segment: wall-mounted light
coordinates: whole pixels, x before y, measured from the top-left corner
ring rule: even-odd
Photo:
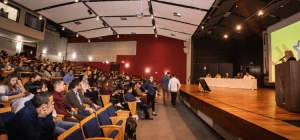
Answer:
[[[61,57],[62,55],[61,51],[60,53],[59,51],[58,56]]]
[[[241,29],[241,26],[239,24],[236,29],[239,30]]]
[[[228,38],[228,35],[226,34],[225,33],[224,38]]]
[[[72,53],[72,58],[75,58],[76,57],[76,53],[74,53],[73,55]]]
[[[117,38],[119,38],[119,35],[117,35]]]
[[[17,44],[16,48],[20,50],[22,45],[22,41],[18,41]]]
[[[125,67],[129,67],[129,64],[126,64]]]
[[[79,37],[79,34],[77,32],[76,37]]]
[[[204,66],[204,70],[206,70],[206,66]]]
[[[93,58],[91,57],[89,57],[89,61],[92,61]]]
[[[110,61],[106,61],[107,65],[109,62]]]
[[[43,51],[44,54],[48,52],[47,51],[45,48]]]
[[[62,27],[62,30],[65,30],[65,27]]]
[[[150,70],[151,69],[146,69],[146,72],[149,72]]]
[[[157,37],[157,34],[155,34],[155,37]]]
[[[7,4],[8,2],[8,0],[4,0],[4,4]]]
[[[43,19],[42,15],[39,15],[39,20],[42,20]]]

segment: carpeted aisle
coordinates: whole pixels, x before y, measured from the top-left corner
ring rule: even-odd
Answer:
[[[137,120],[137,140],[211,140],[224,139],[217,134],[190,110],[186,107],[182,101],[177,97],[176,108],[172,108],[169,100],[168,106],[164,106],[163,103],[162,96],[159,96],[155,99],[159,102],[156,105],[156,113],[159,115],[155,116],[151,115],[154,120]],[[152,113],[151,108],[149,111],[150,115]]]

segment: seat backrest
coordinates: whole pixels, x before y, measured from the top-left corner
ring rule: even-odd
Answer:
[[[15,114],[11,111],[11,107],[7,107],[5,108],[0,108],[0,113],[2,120],[3,124],[4,124]]]
[[[84,138],[83,133],[82,135],[82,131],[79,124],[76,125],[66,131],[58,137],[58,140],[83,140]]]
[[[80,122],[83,133],[85,137],[86,138],[103,137],[104,137],[102,130],[101,130],[96,117],[95,118],[95,114],[92,114]]]
[[[21,78],[20,78],[22,82],[23,87],[28,81],[29,81],[30,77],[23,77]]]
[[[97,110],[96,115],[96,116],[98,120],[100,126],[107,125],[111,125],[112,124],[110,119],[109,116],[108,111],[105,109],[101,109],[101,110],[99,113]]]
[[[115,112],[114,106],[112,104],[110,105],[105,109],[108,111],[109,117],[117,116]]]

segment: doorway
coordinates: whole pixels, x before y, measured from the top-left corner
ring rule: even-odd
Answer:
[[[110,71],[111,72],[112,71],[116,72],[116,70],[119,74],[120,72],[120,64],[111,64]]]
[[[24,49],[27,54],[27,58],[35,58],[36,56],[36,54],[37,48],[32,46],[27,45],[23,45],[23,51]]]

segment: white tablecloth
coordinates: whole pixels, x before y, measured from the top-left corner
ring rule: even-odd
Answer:
[[[200,79],[205,79],[206,82],[209,87],[222,87],[231,88],[248,89],[257,89],[257,79],[247,79],[249,80],[243,79],[233,79],[217,78],[202,78]]]

